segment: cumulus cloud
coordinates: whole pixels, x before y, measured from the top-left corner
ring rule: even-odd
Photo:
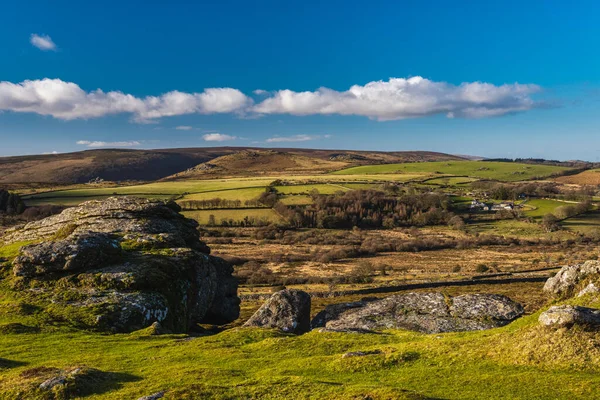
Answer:
[[[84,91],[75,83],[48,78],[40,80],[27,80],[17,84],[5,81],[0,82],[0,111],[26,112],[47,115],[64,120],[87,119],[125,113],[131,114],[136,122],[147,123],[163,117],[191,114],[207,114],[241,112],[252,104],[252,100],[237,89],[227,88],[209,88],[200,93],[188,93],[173,91],[157,96],[138,97],[118,91],[105,92],[100,89],[89,92]]]
[[[189,114],[208,114],[233,113],[247,118],[273,114],[310,115],[356,115],[382,121],[421,117],[443,113],[450,118],[481,118],[497,116],[529,110],[544,105],[531,97],[542,89],[534,84],[515,84],[495,85],[481,82],[463,83],[459,85],[433,81],[420,77],[407,78],[391,78],[387,81],[370,82],[363,86],[355,85],[346,91],[338,91],[322,87],[316,91],[298,92],[286,89],[274,92],[258,90],[253,93],[264,98],[256,104],[249,96],[234,88],[208,88],[199,93],[188,93],[175,90],[158,96],[138,97],[118,91],[103,92],[100,88],[89,92],[80,88],[77,84],[56,79],[28,80],[18,83],[0,81],[0,111],[25,112],[51,116],[62,120],[89,119],[118,114],[130,114],[136,123],[152,123],[161,118]]]
[[[55,51],[57,48],[56,44],[53,41],[50,36],[46,35],[30,34],[30,43],[34,46],[43,51]]]
[[[496,116],[528,110],[540,105],[530,97],[541,90],[540,86],[529,84],[507,84],[498,86],[487,83],[477,82],[454,85],[444,82],[436,82],[420,77],[405,78],[391,78],[387,81],[370,82],[363,86],[355,85],[346,91],[337,91],[323,87],[316,91],[297,92],[289,90],[280,90],[253,107],[253,111],[260,114],[325,115],[358,115],[381,121],[420,117],[438,114],[445,114],[449,117],[476,118]]]
[[[321,138],[321,136],[301,134],[300,135],[288,136],[277,136],[270,138],[269,137],[266,141],[267,143],[290,142],[301,142],[315,140]]]
[[[116,141],[112,142],[100,141],[93,141],[81,140],[76,142],[76,144],[85,146],[91,148],[117,147],[134,147],[142,144],[138,141]]]
[[[179,130],[188,131],[193,129],[193,127],[191,126],[178,126],[174,129]]]
[[[218,142],[229,141],[237,139],[237,138],[238,137],[229,135],[217,133],[211,133],[203,135],[203,140],[206,141],[211,141]]]

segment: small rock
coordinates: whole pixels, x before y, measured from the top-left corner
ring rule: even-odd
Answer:
[[[60,385],[65,385],[66,383],[66,378],[63,376],[56,376],[46,380],[42,383],[40,384],[39,388],[45,390],[50,390],[54,387]]]
[[[558,306],[553,306],[541,314],[538,320],[542,326],[559,327],[571,327],[575,325],[579,325],[595,328],[600,327],[600,310],[591,308],[567,305],[562,305]]]
[[[170,332],[161,325],[160,322],[156,321],[149,328],[148,333],[151,335],[160,335],[169,334]]]
[[[593,294],[598,293],[600,292],[600,288],[599,288],[593,283],[591,283],[589,284],[577,294],[577,297],[581,297],[588,294]]]
[[[163,391],[161,391],[148,396],[145,396],[141,397],[137,400],[156,400],[164,397],[165,392]]]
[[[300,334],[310,331],[310,319],[311,299],[309,294],[300,290],[295,290],[285,289],[274,294],[268,299],[244,325],[244,327],[278,328],[284,332]]]

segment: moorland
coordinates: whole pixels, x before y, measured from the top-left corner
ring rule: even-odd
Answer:
[[[0,233],[89,201],[130,196],[177,203],[185,217],[197,221],[201,239],[211,248],[211,254],[232,263],[241,301],[240,318],[222,325],[202,325],[194,332],[152,336],[146,329],[128,333],[106,334],[75,326],[66,319],[51,317],[12,289],[11,263],[25,243],[0,243],[0,261],[4,260],[0,290],[0,391],[7,398],[70,398],[70,393],[27,391],[50,373],[46,369],[83,365],[105,372],[91,374],[78,395],[87,398],[134,398],[166,390],[166,398],[312,398],[501,399],[594,398],[600,364],[600,335],[581,327],[553,330],[538,325],[538,316],[553,303],[598,307],[600,300],[592,296],[555,299],[543,291],[544,283],[564,266],[598,259],[600,243],[600,201],[598,164],[539,160],[481,160],[428,152],[369,152],[324,150],[212,148],[150,151],[103,150],[60,155],[0,158],[0,183],[8,189],[0,195]],[[398,292],[440,292],[448,296],[476,293],[502,294],[524,306],[525,315],[506,326],[483,331],[430,334],[395,329],[369,334],[312,331],[301,336],[275,330],[240,327],[267,299],[282,288],[302,290],[312,295],[312,316],[332,304],[387,297]],[[367,351],[366,357],[341,357],[355,351]],[[15,324],[33,328],[20,332]]]

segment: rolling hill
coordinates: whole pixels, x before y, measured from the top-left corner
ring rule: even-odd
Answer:
[[[174,176],[178,179],[199,178],[206,176],[214,177],[217,172],[230,175],[244,175],[255,174],[259,170],[265,173],[290,172],[295,171],[318,173],[358,165],[423,161],[459,160],[459,157],[441,153],[413,151],[409,152],[384,152],[296,149],[274,149],[270,150],[244,147],[208,147],[201,148],[166,149],[148,150],[112,149],[92,150],[60,154],[4,157],[0,158],[0,185],[15,184],[62,184],[85,183],[97,177],[110,181],[151,181]],[[196,167],[212,160],[217,167],[215,173],[206,174],[208,167]],[[219,158],[238,153],[243,154],[229,159],[220,160]],[[250,156],[255,152],[258,156]]]

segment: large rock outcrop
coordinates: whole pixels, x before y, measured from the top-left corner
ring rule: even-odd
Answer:
[[[353,302],[350,307],[333,309],[336,305],[327,307],[314,324],[322,326],[324,321],[325,330],[338,331],[369,331],[387,329],[404,329],[427,333],[433,333],[480,330],[503,326],[522,315],[524,311],[521,305],[502,295],[488,294],[471,294],[454,297],[447,297],[440,293],[408,293],[393,296],[379,300],[367,302],[362,306]]]
[[[548,293],[556,297],[566,298],[572,296],[576,291],[581,290],[590,284],[599,284],[595,286],[600,286],[600,261],[594,260],[590,260],[582,264],[572,265],[562,267],[560,271],[555,276],[548,279],[545,284],[543,290]]]
[[[67,209],[61,213],[41,220],[29,223],[21,228],[14,228],[7,231],[2,239],[5,243],[50,239],[71,234],[80,234],[90,232],[99,232],[115,234],[129,234],[129,239],[138,241],[141,246],[145,244],[148,248],[161,247],[165,248],[186,247],[208,254],[211,250],[200,240],[196,222],[179,215],[180,207],[174,202],[153,201],[132,197],[112,197],[101,201],[89,201],[72,208]]]
[[[300,290],[296,290],[284,289],[272,295],[256,312],[244,325],[244,327],[253,327],[276,328],[289,333],[301,334],[310,331],[310,321],[311,299],[309,294]]]
[[[128,332],[147,327],[156,322],[171,332],[185,332],[196,322],[223,323],[233,321],[239,317],[239,303],[236,280],[232,277],[233,267],[222,259],[209,255],[209,248],[200,240],[196,222],[182,217],[176,204],[129,197],[116,197],[101,201],[90,201],[51,217],[28,224],[24,228],[11,230],[2,238],[5,242],[28,241],[35,242],[21,248],[20,253],[13,261],[13,285],[41,304],[46,304],[46,311],[79,326],[113,332]]]

